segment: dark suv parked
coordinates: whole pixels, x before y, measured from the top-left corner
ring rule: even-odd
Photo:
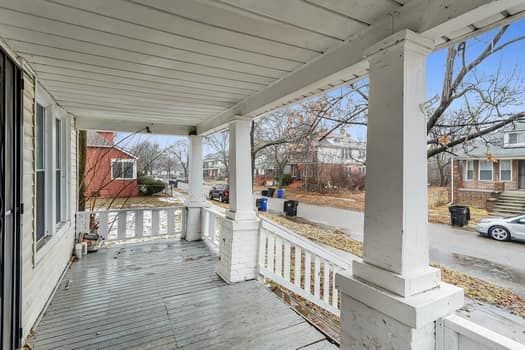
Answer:
[[[213,186],[209,193],[209,199],[217,199],[222,202],[229,202],[229,185],[225,184],[221,184],[219,185]]]

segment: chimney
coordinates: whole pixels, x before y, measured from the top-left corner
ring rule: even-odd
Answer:
[[[115,133],[110,131],[98,131],[97,133],[102,137],[109,143],[112,145],[114,144],[114,139]]]

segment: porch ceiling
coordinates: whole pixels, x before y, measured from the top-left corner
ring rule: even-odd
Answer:
[[[36,72],[42,83],[63,107],[91,125],[99,119],[126,120],[133,126],[149,123],[195,127],[204,132],[219,127],[239,114],[251,116],[319,92],[365,74],[367,67],[362,61],[364,48],[405,27],[426,34],[440,43],[465,35],[508,18],[520,16],[525,6],[523,0],[471,0],[467,1],[395,0],[150,0],[0,0],[0,35],[14,51],[25,59]]]

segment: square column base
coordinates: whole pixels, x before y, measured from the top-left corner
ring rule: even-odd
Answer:
[[[207,202],[201,201],[189,201],[185,203],[187,209],[186,226],[186,230],[184,238],[187,241],[197,241],[202,239],[202,219],[201,221],[202,208],[208,206]]]
[[[259,219],[255,218],[250,220],[233,220],[226,217],[222,222],[222,229],[220,243],[220,259],[217,270],[219,276],[228,283],[234,283],[249,280],[254,280],[257,276],[257,259],[259,235]]]
[[[341,293],[341,349],[354,350],[388,349],[403,350],[435,350],[435,321],[442,317],[446,316],[463,306],[463,289],[442,282],[437,288],[407,297],[397,295],[355,278],[350,274],[346,272],[336,275],[336,285]]]

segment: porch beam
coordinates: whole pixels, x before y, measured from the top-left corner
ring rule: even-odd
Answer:
[[[126,120],[122,120],[118,118],[101,118],[83,117],[81,116],[76,118],[76,128],[80,130],[98,130],[124,132],[140,132],[138,131],[146,132],[146,128],[147,126],[152,134],[177,135],[187,135],[195,128],[190,126],[183,126],[170,124],[150,123],[146,121],[142,122]]]
[[[409,29],[437,42],[443,41],[443,35],[454,40],[455,32],[459,31],[467,25],[484,19],[521,4],[521,0],[479,0],[457,1],[435,0],[423,0],[410,2],[391,15],[386,17],[359,33],[349,38],[343,43],[334,49],[325,53],[317,59],[307,64],[300,69],[271,85],[260,92],[246,98],[239,103],[208,121],[200,123],[196,129],[199,134],[209,133],[221,128],[237,115],[241,115],[252,118],[264,112],[289,103],[302,96],[310,95],[312,91],[321,91],[334,82],[341,84],[343,80],[352,80],[367,73],[363,69],[363,58],[367,49],[396,32],[405,29]],[[476,31],[470,35],[477,35],[480,31]]]

